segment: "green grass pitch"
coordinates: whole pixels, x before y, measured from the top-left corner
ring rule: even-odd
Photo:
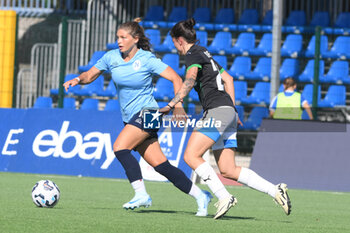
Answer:
[[[228,232],[257,232],[261,233],[282,232],[298,233],[303,232],[331,233],[338,232],[350,232],[350,193],[322,192],[290,189],[289,194],[292,201],[292,212],[290,216],[286,216],[281,208],[275,204],[269,196],[245,187],[227,187],[230,192],[238,198],[238,204],[233,208],[221,220],[213,220],[215,198],[209,206],[209,217],[196,217],[195,213],[197,208],[195,200],[176,189],[171,183],[155,182],[146,182],[146,187],[153,200],[153,205],[149,208],[143,208],[132,211],[122,209],[122,204],[133,197],[133,191],[127,180],[48,175],[43,175],[0,172],[0,233],[15,232],[135,232],[141,233],[146,232],[156,233],[173,232],[196,232],[200,233],[209,232],[213,233]],[[31,190],[34,184],[41,179],[49,179],[54,181],[59,187],[61,191],[61,198],[59,202],[53,209],[37,208],[31,201]],[[207,189],[206,185],[200,187]]]

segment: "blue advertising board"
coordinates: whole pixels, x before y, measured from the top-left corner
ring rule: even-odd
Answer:
[[[124,126],[120,113],[116,111],[105,111],[58,109],[0,109],[0,171],[49,174],[79,175],[95,177],[126,178],[125,171],[115,157],[112,148],[115,140]],[[159,131],[159,138],[160,146],[170,162],[181,169],[190,178],[192,170],[182,159],[183,153],[190,135],[186,130],[173,132],[169,129]],[[134,156],[139,160],[144,177],[151,180],[164,180],[156,175],[140,157],[139,153],[133,152]]]

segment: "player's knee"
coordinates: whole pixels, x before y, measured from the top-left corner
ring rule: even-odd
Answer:
[[[235,169],[233,168],[229,169],[220,169],[220,172],[221,174],[224,178],[237,180],[238,178],[236,173],[237,173]]]

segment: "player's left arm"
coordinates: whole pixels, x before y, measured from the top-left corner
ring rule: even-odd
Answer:
[[[187,96],[195,84],[197,76],[198,71],[198,67],[194,66],[187,70],[186,75],[186,77],[179,90],[176,94],[174,98],[170,101],[168,105],[160,110],[162,112],[168,112],[177,104],[181,101],[183,100],[183,98]]]

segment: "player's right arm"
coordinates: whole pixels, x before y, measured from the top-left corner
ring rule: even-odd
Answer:
[[[77,85],[80,84],[88,84],[92,82],[98,78],[103,72],[95,67],[94,65],[92,68],[87,71],[80,74],[80,76],[70,80],[64,83],[63,85],[66,91],[68,91],[69,87],[72,86],[72,87]]]

